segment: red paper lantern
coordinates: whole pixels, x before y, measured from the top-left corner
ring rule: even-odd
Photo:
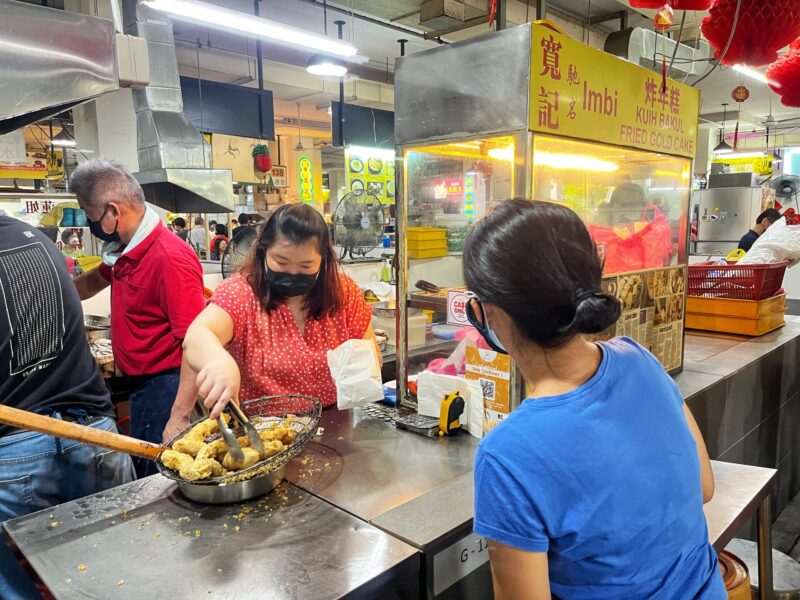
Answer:
[[[800,35],[800,3],[796,0],[742,0],[737,26],[729,48],[722,60],[722,64],[731,65],[738,64],[754,66],[761,66],[773,62],[777,57],[777,51],[788,44]],[[718,0],[701,23],[701,30],[704,36],[715,49],[715,58],[719,58],[730,36],[737,4],[737,0]]]
[[[673,9],[668,4],[661,7],[656,13],[653,18],[654,27],[659,31],[665,31],[671,27],[673,20]]]
[[[715,0],[671,0],[670,4],[674,10],[686,10],[691,11],[708,10]]]
[[[731,95],[732,99],[738,103],[742,103],[746,101],[750,96],[750,92],[748,88],[743,85],[739,85],[732,91]]]
[[[800,39],[796,39],[790,46],[788,51],[768,68],[766,74],[770,88],[781,97],[782,104],[791,107],[800,107]]]

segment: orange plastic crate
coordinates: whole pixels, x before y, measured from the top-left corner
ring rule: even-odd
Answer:
[[[735,317],[750,319],[758,319],[777,312],[783,313],[785,309],[785,293],[759,301],[753,300],[744,300],[721,298],[710,298],[687,296],[686,305],[686,312],[698,315]]]
[[[758,319],[750,319],[735,317],[686,313],[686,329],[693,329],[750,336],[759,336],[779,328],[785,324],[783,311],[766,315]]]

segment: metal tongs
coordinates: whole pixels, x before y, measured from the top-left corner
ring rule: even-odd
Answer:
[[[261,458],[264,458],[265,450],[263,443],[256,428],[237,404],[232,402],[227,405],[231,412],[240,423],[252,448],[256,450]],[[228,431],[241,452],[238,442],[229,429]],[[243,460],[236,457],[232,452],[233,458],[238,461]],[[228,442],[224,432],[222,437]]]
[[[230,402],[226,407],[241,425],[247,437],[251,447],[256,450],[262,459],[265,454],[265,449],[262,441],[255,427],[237,404]],[[221,435],[229,451],[232,458],[237,462],[242,462],[244,459],[244,454],[236,436],[233,431],[225,422],[220,414],[217,420]],[[207,417],[208,413],[202,401],[198,401],[198,405],[205,416]]]

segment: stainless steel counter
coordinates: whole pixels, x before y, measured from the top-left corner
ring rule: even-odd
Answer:
[[[343,412],[332,409],[324,411],[320,425],[325,428],[324,435],[308,445],[303,455],[291,462],[287,470],[287,478],[296,485],[369,522],[378,517],[450,482],[472,472],[472,462],[478,440],[465,433],[451,438],[429,438],[396,429],[394,425],[368,415],[361,409]],[[471,489],[471,478],[466,483]],[[471,519],[471,506],[467,518]]]
[[[140,600],[144,598],[284,598],[301,599],[376,598],[391,580],[415,579],[420,564],[417,550],[286,482],[267,496],[246,503],[222,506],[206,506],[189,502],[180,495],[174,483],[157,474],[147,479],[5,523],[6,536],[16,545],[57,599],[112,598]]]
[[[481,548],[470,533],[473,514],[472,463],[478,441],[465,433],[454,438],[430,439],[403,431],[361,409],[343,411],[325,410],[320,425],[325,429],[287,469],[288,483],[265,499],[231,507],[204,507],[180,498],[173,485],[159,476],[5,524],[9,535],[58,598],[99,597],[191,597],[211,593],[241,597],[337,598],[366,591],[386,580],[424,568],[423,585],[430,597],[463,599],[487,597],[488,574],[485,553],[464,571],[459,556]],[[687,400],[800,336],[800,319],[789,318],[786,328],[756,339],[687,333],[685,371],[675,378]],[[764,504],[775,480],[775,470],[714,462],[718,493],[706,509],[710,539],[718,549]],[[444,583],[434,581],[435,573],[444,573]],[[86,572],[78,572],[78,564],[86,564]],[[173,576],[178,564],[182,576]]]

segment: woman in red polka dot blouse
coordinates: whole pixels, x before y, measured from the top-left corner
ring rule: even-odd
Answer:
[[[197,376],[199,391],[214,418],[228,402],[255,398],[265,395],[299,393],[319,398],[325,407],[336,403],[335,387],[327,364],[326,353],[350,339],[375,339],[371,324],[371,311],[354,281],[339,271],[326,224],[321,214],[309,205],[293,204],[280,207],[264,226],[243,269],[219,285],[209,304],[188,329],[184,344],[184,357]],[[164,436],[180,431],[187,425],[192,406],[179,406],[176,402]]]

